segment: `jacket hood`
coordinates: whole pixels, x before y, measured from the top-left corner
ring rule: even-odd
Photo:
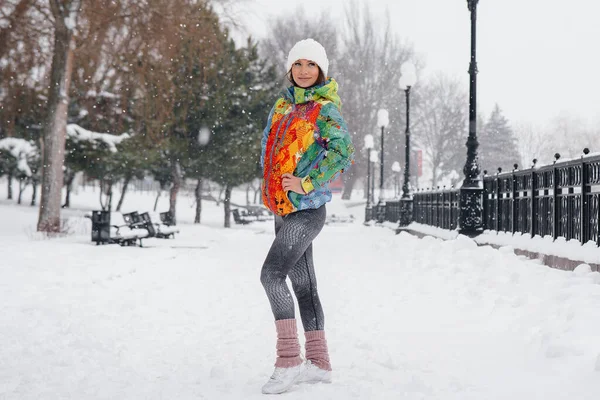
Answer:
[[[294,86],[291,86],[284,90],[283,94],[285,99],[295,104],[301,104],[313,100],[325,99],[330,101],[335,104],[339,110],[341,107],[341,100],[337,92],[338,90],[338,84],[333,78],[329,78],[327,81],[320,85],[314,86],[306,89]]]

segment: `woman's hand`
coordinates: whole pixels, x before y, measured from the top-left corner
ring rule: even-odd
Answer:
[[[302,179],[293,175],[289,173],[282,174],[282,186],[285,191],[292,191],[302,195],[306,194],[302,186]]]

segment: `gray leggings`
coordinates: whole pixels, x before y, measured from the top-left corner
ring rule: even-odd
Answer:
[[[313,261],[312,242],[322,229],[325,222],[326,214],[325,205],[319,208],[299,211],[281,217],[275,216],[275,230],[276,236],[263,265],[261,273],[261,280],[271,305],[275,320],[290,319],[295,318],[294,303],[286,281],[286,276],[290,278],[298,303],[303,325],[305,331],[324,330],[324,319],[323,312],[317,291],[317,285]]]

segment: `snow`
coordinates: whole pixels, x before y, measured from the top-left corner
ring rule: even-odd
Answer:
[[[99,140],[103,141],[108,145],[111,152],[116,153],[117,151],[117,145],[131,136],[126,133],[120,135],[116,135],[105,133],[101,133],[93,132],[83,128],[76,124],[68,124],[67,127],[67,135],[74,140],[79,141],[88,141]]]
[[[386,128],[389,124],[389,115],[388,111],[384,109],[380,109],[377,113],[377,126],[380,128]]]
[[[574,239],[568,241],[562,237],[558,237],[556,241],[550,236],[542,237],[536,234],[533,238],[528,234],[491,231],[487,230],[473,240],[477,243],[483,245],[507,246],[516,249],[524,250],[536,253],[560,257],[584,263],[596,264],[600,264],[600,249],[594,241],[589,241],[583,245],[578,241]],[[456,229],[452,231],[418,223],[412,223],[406,228],[413,231],[447,240],[451,239],[455,239],[460,235]]]
[[[73,209],[63,211],[71,234],[59,239],[46,239],[35,231],[37,209],[5,200],[6,182],[0,180],[0,341],[0,398],[5,399],[250,399],[265,399],[259,390],[272,372],[275,349],[275,334],[271,311],[259,279],[261,265],[273,238],[272,221],[222,229],[222,206],[203,201],[203,225],[193,225],[194,204],[191,197],[182,196],[177,204],[180,233],[170,240],[146,239],[143,247],[96,246],[90,243],[90,222],[82,215],[97,207],[97,188],[73,192]],[[446,242],[429,236],[422,239],[383,227],[362,226],[364,204],[342,202],[337,196],[328,208],[329,214],[355,214],[356,224],[327,225],[315,242],[315,260],[335,380],[331,385],[297,385],[283,399],[500,399],[591,400],[600,397],[600,275],[582,265],[573,272],[555,270],[515,255],[509,246],[497,251],[460,235]],[[132,192],[125,198],[124,211],[152,209],[154,193]],[[159,202],[160,212],[169,207],[166,195]],[[245,193],[235,192],[235,202],[242,203]]]
[[[399,86],[403,91],[410,87],[414,86],[417,80],[416,69],[415,65],[410,62],[406,62],[401,65],[400,71],[401,75],[399,82]]]
[[[27,162],[27,157],[37,157],[38,151],[35,145],[28,141],[21,138],[8,137],[6,138],[0,139],[0,149],[8,151],[17,161],[17,169],[21,170],[26,176],[31,176],[32,172]]]

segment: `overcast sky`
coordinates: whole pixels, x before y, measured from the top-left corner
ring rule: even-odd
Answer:
[[[597,0],[480,0],[478,8],[478,91],[480,110],[488,115],[495,102],[499,103],[507,116],[514,122],[528,121],[543,125],[549,123],[555,115],[567,114],[581,118],[589,124],[600,124],[600,8]],[[470,48],[470,18],[466,0],[364,0],[378,16],[388,11],[398,34],[412,42],[417,52],[427,65],[426,74],[442,70],[463,79],[468,90],[468,71]],[[243,6],[243,20],[248,32],[259,38],[266,35],[269,23],[276,15],[296,13],[298,5],[303,5],[308,14],[333,13],[342,17],[346,0],[247,0]],[[335,77],[335,70],[329,74]]]

